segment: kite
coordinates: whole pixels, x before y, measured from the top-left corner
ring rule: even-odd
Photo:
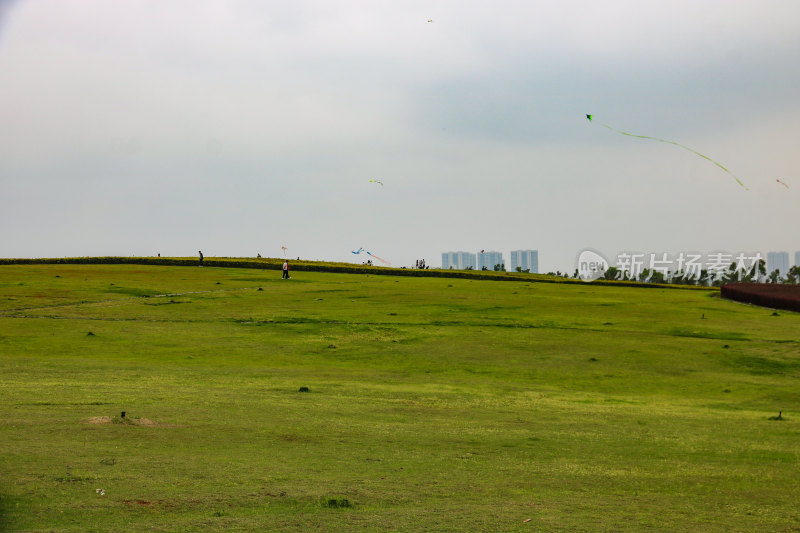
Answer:
[[[784,182],[779,179],[776,179],[776,183],[777,182],[781,184],[788,189],[789,189],[789,186]]]
[[[363,251],[364,252],[368,255],[375,258],[384,263],[391,266],[391,263],[377,256],[376,256],[369,251],[362,249],[364,248],[359,248],[359,249],[355,251],[351,251],[352,254],[359,254]]]
[[[741,180],[728,169],[716,161],[705,155],[700,153],[689,147],[679,143],[672,141],[655,137],[634,134],[618,130],[606,124],[600,123],[600,125],[612,131],[626,136],[657,141],[677,146],[689,151],[709,161],[733,177],[740,186],[749,191],[749,188],[743,184]],[[591,122],[593,121],[593,115],[589,114],[585,114],[586,118]]]
[[[381,182],[382,181],[371,179],[368,181],[371,183],[377,183],[381,185],[381,186],[385,185]]]
[[[284,246],[281,246],[282,251],[283,249],[284,257],[286,254],[286,250],[288,249]]]
[[[426,22],[430,23],[434,22],[433,19],[426,20],[428,21]]]

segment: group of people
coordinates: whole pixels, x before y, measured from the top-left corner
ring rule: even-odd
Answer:
[[[282,268],[282,279],[290,279],[289,272],[289,263],[288,259],[283,262]],[[199,262],[198,266],[203,267],[203,262],[204,256],[202,251],[198,251],[199,257]],[[257,257],[261,257],[259,253]],[[160,253],[159,256],[160,258]]]

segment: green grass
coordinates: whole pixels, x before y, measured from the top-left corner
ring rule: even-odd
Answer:
[[[303,272],[284,282],[277,271],[131,265],[4,265],[0,275],[0,530],[26,531],[800,531],[800,423],[800,315],[720,300],[718,292]],[[784,421],[768,420],[782,410]]]

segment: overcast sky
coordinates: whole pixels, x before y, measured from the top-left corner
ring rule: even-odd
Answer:
[[[681,252],[800,250],[800,97],[800,1],[776,1],[390,1],[138,0],[0,0],[0,257],[44,257],[99,255],[243,256],[282,256],[281,245],[291,257],[362,262],[351,251],[362,247],[400,267],[424,257],[431,266],[441,265],[441,252],[495,250],[539,249],[540,270],[573,271],[576,253],[589,246],[611,256],[619,251]],[[619,135],[598,125],[679,142],[721,163],[750,188],[749,192],[713,163],[673,145]]]

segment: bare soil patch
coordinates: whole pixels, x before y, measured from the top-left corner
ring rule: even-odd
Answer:
[[[178,427],[177,425],[171,424],[164,424],[145,418],[128,417],[122,418],[118,416],[99,416],[99,417],[90,417],[87,422],[90,424],[101,425],[105,425],[109,424],[134,426],[153,427]]]

